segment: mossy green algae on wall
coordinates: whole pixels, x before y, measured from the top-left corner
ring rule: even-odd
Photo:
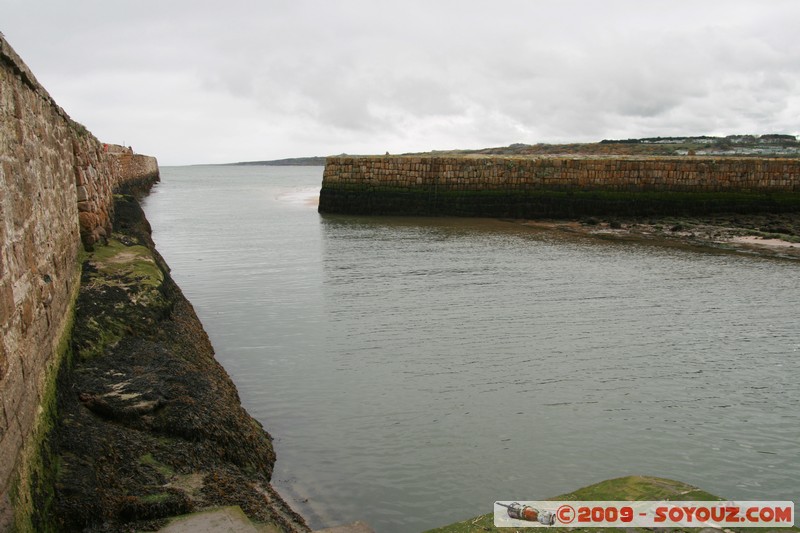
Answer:
[[[800,212],[800,161],[792,159],[734,158],[713,159],[669,157],[662,158],[454,157],[388,157],[332,157],[327,160],[320,197],[319,212],[378,215],[436,215],[534,218],[551,217],[555,218],[597,215],[701,214],[723,212]]]
[[[70,363],[72,357],[71,340],[74,318],[75,303],[77,298],[79,284],[77,278],[73,285],[73,291],[69,298],[69,306],[63,317],[59,328],[61,335],[53,349],[54,355],[45,374],[38,411],[30,436],[23,442],[18,461],[19,469],[9,488],[9,498],[14,506],[11,530],[20,533],[26,532],[37,533],[56,530],[52,523],[44,523],[39,519],[52,508],[54,496],[54,485],[60,465],[52,451],[53,445],[51,432],[57,420],[57,388],[59,371]]]

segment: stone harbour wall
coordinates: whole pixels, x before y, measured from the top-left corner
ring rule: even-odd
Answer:
[[[131,149],[115,145],[101,144],[92,136],[87,150],[79,145],[75,152],[75,180],[81,239],[85,245],[90,246],[106,237],[111,228],[112,219],[113,193],[119,186],[132,181],[147,180],[159,180],[157,160],[153,157],[133,153]]]
[[[0,336],[0,519],[0,531],[8,529],[15,507],[30,504],[28,482],[30,462],[52,398],[55,374],[65,347],[80,270],[78,259],[82,246],[91,247],[110,233],[114,190],[129,180],[158,178],[158,168],[155,158],[112,152],[59,107],[7,42],[0,35]]]
[[[724,211],[800,211],[800,159],[671,157],[623,157],[393,156],[345,157],[328,157],[323,179],[319,208],[320,213],[487,216],[528,218],[597,215],[699,214]]]

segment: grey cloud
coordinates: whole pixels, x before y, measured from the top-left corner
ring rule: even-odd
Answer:
[[[428,2],[273,0],[266,2],[156,1],[128,2],[7,0],[1,28],[52,94],[76,118],[110,141],[127,141],[162,156],[162,162],[197,163],[213,156],[213,162],[345,152],[393,152],[527,142],[585,140],[627,136],[778,131],[799,134],[800,42],[796,37],[800,8],[796,0],[773,0],[769,3],[729,0],[646,2],[630,0],[608,0],[600,2],[503,0],[491,3],[464,0]]]

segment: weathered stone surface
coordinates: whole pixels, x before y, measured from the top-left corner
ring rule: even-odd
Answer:
[[[98,222],[98,217],[96,214],[89,212],[79,212],[79,222],[81,230],[89,231],[89,232],[95,228]]]
[[[8,450],[9,453],[0,455],[0,482],[4,483],[10,483],[12,475],[16,467],[16,458],[22,446],[22,434],[15,419],[10,420],[5,433],[0,443],[4,450]]]
[[[0,375],[5,375],[7,369],[8,363],[7,355],[4,341],[0,341]],[[2,439],[2,435],[3,431],[6,426],[5,415],[5,411],[3,407],[3,392],[0,388],[0,439]]]
[[[15,417],[17,413],[17,409],[24,391],[24,378],[22,361],[18,358],[11,357],[8,362],[3,384],[3,405],[7,418],[10,420]]]
[[[5,279],[0,285],[0,323],[6,324],[13,315],[16,308],[14,302],[12,289],[9,281]]]
[[[661,157],[490,157],[388,156],[384,157],[328,157],[324,174],[319,209],[323,213],[488,216],[528,218],[545,217],[567,217],[596,214],[640,215],[719,212],[724,211],[763,212],[800,211],[800,159]]]

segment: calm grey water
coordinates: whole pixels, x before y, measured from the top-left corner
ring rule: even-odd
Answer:
[[[318,215],[313,200],[321,184],[321,167],[205,167],[162,168],[162,181],[144,202],[157,245],[208,331],[219,359],[235,381],[246,408],[272,432],[278,457],[273,484],[316,527],[366,519],[379,532],[416,532],[492,510],[494,500],[542,499],[611,477],[642,473],[679,479],[733,499],[800,500],[800,265],[794,262],[686,251],[565,236],[501,221],[474,219],[374,218]]]

